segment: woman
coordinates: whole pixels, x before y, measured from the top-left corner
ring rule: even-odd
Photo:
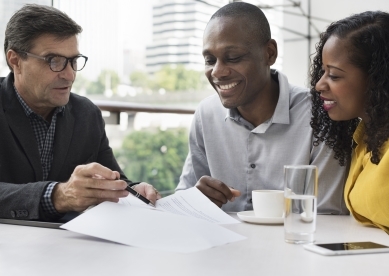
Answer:
[[[344,195],[347,207],[356,219],[365,225],[373,225],[382,229],[389,234],[389,80],[389,14],[381,11],[367,11],[332,23],[322,35],[316,47],[316,52],[311,69],[311,89],[313,105],[311,125],[313,129],[315,138],[315,145],[323,141],[335,151],[335,157],[341,165],[348,165],[351,158],[351,164]]]

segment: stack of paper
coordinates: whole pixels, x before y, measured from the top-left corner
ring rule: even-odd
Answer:
[[[138,247],[175,252],[189,253],[245,239],[246,238],[217,224],[240,223],[221,210],[196,188],[192,188],[161,199],[157,201],[155,209],[151,207],[131,195],[117,203],[105,202],[95,207],[60,227],[68,230],[120,243]]]

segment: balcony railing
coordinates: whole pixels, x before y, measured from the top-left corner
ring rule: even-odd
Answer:
[[[161,106],[141,104],[128,102],[109,101],[101,100],[95,100],[93,101],[102,111],[106,111],[111,112],[109,116],[104,118],[107,124],[120,124],[120,113],[123,112],[134,113],[138,112],[159,113],[187,114],[193,114],[196,110],[192,108],[182,108]]]

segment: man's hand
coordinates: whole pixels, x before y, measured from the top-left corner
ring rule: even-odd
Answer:
[[[147,183],[143,182],[139,184],[133,186],[134,191],[135,190],[142,195],[152,202],[154,204],[157,202],[155,201],[161,198],[161,196],[157,190],[151,185]]]
[[[119,198],[128,196],[129,192],[125,190],[127,186],[126,182],[121,180],[117,180],[120,176],[119,172],[110,170],[110,169],[97,163],[92,163],[85,165],[81,165],[76,167],[68,182],[56,184],[52,194],[52,201],[56,210],[61,213],[64,213],[70,211],[76,211],[80,212],[92,205],[96,205],[105,201],[118,202]]]
[[[196,184],[195,186],[205,195],[213,202],[219,207],[221,207],[229,201],[234,201],[235,197],[241,196],[241,192],[232,188],[228,187],[227,185],[220,181],[216,179],[209,176],[202,176]]]

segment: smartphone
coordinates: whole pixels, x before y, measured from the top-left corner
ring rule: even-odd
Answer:
[[[385,253],[385,252],[389,253],[389,246],[387,246],[368,241],[364,242],[351,242],[337,243],[315,244],[309,244],[302,246],[306,249],[310,251],[324,255],[329,255],[327,256],[336,255],[362,254],[371,253]]]

